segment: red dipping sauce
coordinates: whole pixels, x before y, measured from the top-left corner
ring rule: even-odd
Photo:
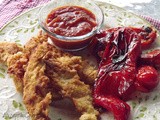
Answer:
[[[86,9],[78,6],[65,6],[58,8],[54,10],[48,15],[47,20],[47,24],[50,31],[59,35],[64,36],[71,37],[75,36],[79,36],[84,35],[92,31],[96,26],[97,25],[95,15],[93,13]]]
[[[85,8],[77,6],[64,6],[55,9],[51,11],[46,20],[47,26],[50,32],[60,36],[61,39],[59,39],[55,37],[50,35],[51,38],[53,42],[56,46],[61,48],[64,49],[76,49],[84,47],[90,43],[92,35],[88,38],[76,40],[65,40],[65,37],[80,37],[87,34],[91,32],[97,28],[97,24],[95,15],[90,11]],[[63,38],[64,36],[64,40]]]

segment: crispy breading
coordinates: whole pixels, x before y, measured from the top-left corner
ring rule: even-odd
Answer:
[[[23,89],[24,85],[23,84],[23,80],[24,74],[26,70],[26,67],[30,58],[31,54],[34,53],[34,52],[36,48],[39,44],[42,44],[42,42],[47,42],[48,38],[47,35],[42,33],[42,31],[40,31],[38,35],[36,36],[38,37],[32,37],[25,45],[23,49],[22,53],[15,54],[9,58],[7,63],[8,69],[8,73],[14,78],[14,82],[16,86],[17,91],[20,91],[18,92],[23,93]],[[12,47],[11,45],[10,48],[14,49],[13,45]]]
[[[23,49],[22,47],[17,45],[16,43],[4,42],[0,42],[0,62],[3,63],[8,66],[11,64],[9,64],[10,62],[15,63],[19,58],[19,56],[21,56]],[[15,77],[14,80],[15,85],[17,89],[17,90],[21,90],[23,86],[22,86],[21,82],[21,78],[18,76],[13,76]],[[18,72],[22,70],[18,69],[14,68],[14,70],[18,73],[20,73]],[[10,61],[13,56],[15,56],[15,60],[12,59],[12,61]]]
[[[83,82],[81,81],[77,71],[77,69],[81,68],[82,58],[78,56],[74,56],[70,54],[65,53],[59,50],[60,51],[54,52],[55,51],[50,51],[46,54],[44,58],[43,59],[45,63],[46,61],[47,67],[46,72],[50,79],[52,79],[52,84],[57,86],[60,88],[60,92],[64,98],[65,97],[70,98],[73,102],[74,103],[77,110],[82,113],[80,120],[97,120],[97,115],[98,117],[99,113],[94,107],[92,101],[92,91],[89,85],[87,85]]]
[[[45,74],[46,65],[42,60],[43,57],[49,49],[47,45],[47,43],[43,43],[39,45],[38,46],[35,51],[30,57],[26,71],[24,75],[24,82],[23,99],[24,103],[32,119],[33,120],[50,120],[50,118],[48,116],[49,109],[49,105],[51,102],[52,97],[51,93],[49,89],[50,80]]]
[[[25,71],[25,69],[28,63],[29,59],[31,55],[34,51],[37,46],[43,42],[47,42],[48,38],[47,35],[42,33],[42,31],[40,31],[37,37],[34,37],[29,40],[26,44],[24,48],[19,46],[15,43],[5,42],[0,42],[0,62],[6,64],[7,64],[8,68],[8,73],[14,78],[14,82],[17,89],[17,92],[18,90],[21,94],[23,91],[23,79]]]
[[[22,55],[25,53],[21,52],[19,53],[17,53],[10,57],[7,61],[8,61],[7,64],[8,68],[8,72],[13,79],[17,90],[18,91],[21,93],[23,92],[23,79],[25,71],[24,66],[28,63],[28,59],[27,59]]]
[[[94,62],[92,62],[89,60],[85,58],[85,59],[82,60],[82,66],[80,70],[78,70],[78,73],[82,81],[86,82],[84,83],[91,85],[89,86],[93,86],[95,82],[97,75],[98,71],[97,66]]]
[[[82,114],[79,120],[96,120],[99,113],[94,107],[92,103],[92,91],[91,87],[92,87],[96,77],[97,73],[97,68],[88,60],[84,57],[71,54],[67,52],[62,51],[47,43],[48,37],[44,34],[41,31],[38,36],[30,39],[26,44],[22,50],[22,48],[18,48],[19,46],[14,43],[12,46],[10,43],[4,43],[9,45],[9,47],[3,48],[3,44],[0,43],[0,49],[1,53],[0,60],[5,63],[8,67],[8,72],[14,79],[16,87],[19,92],[23,93],[23,99],[27,109],[33,120],[51,120],[48,116],[48,108],[50,103],[54,100],[61,99],[62,97],[66,97],[71,99],[75,105],[77,110]]]
[[[41,30],[36,37],[32,37],[24,46],[24,53],[26,57],[28,57],[29,60],[30,55],[35,52],[35,50],[38,45],[44,43],[42,42],[47,42],[48,41],[48,37],[46,33],[45,35]]]
[[[87,49],[85,49],[81,51],[76,51],[71,53],[75,56],[80,56],[82,57],[81,68],[76,70],[78,71],[78,74],[79,75],[81,80],[86,84],[90,85],[92,87],[94,84],[97,76],[98,70],[98,65],[97,60],[93,54]]]
[[[0,42],[0,62],[5,64],[6,66],[8,58],[10,58],[10,57],[18,52],[22,51],[23,49],[23,48],[19,46],[15,43],[5,42]]]
[[[93,86],[98,72],[97,64],[95,63],[96,62],[87,58],[89,57],[77,55],[61,51],[62,52],[58,51],[56,51],[61,53],[62,54],[55,59],[60,62],[61,62],[63,66],[67,66],[68,65],[70,67],[75,68],[73,69],[77,70],[79,76],[82,81],[91,86]],[[63,57],[64,56],[66,57]]]
[[[37,36],[38,37],[33,37],[28,41],[24,47],[23,52],[18,54],[14,54],[14,55],[10,57],[7,64],[8,64],[8,72],[14,79],[14,81],[16,85],[17,91],[20,91],[18,92],[23,93],[23,78],[26,67],[29,60],[30,55],[32,54],[37,46],[38,45],[42,43],[42,42],[46,42],[48,40],[48,36],[47,35],[42,33],[42,31],[41,30]],[[94,65],[93,67],[87,59],[86,57],[83,61],[81,59],[81,62],[82,66],[78,66],[81,68],[77,68],[78,72],[80,76],[81,80],[84,80],[84,82],[90,85],[93,85],[94,82],[97,74],[97,67],[96,69]],[[16,50],[14,46],[10,46],[11,51],[13,48],[15,52],[15,50]],[[58,96],[57,94],[57,98],[54,99],[56,99],[60,98],[59,94]],[[64,59],[66,59],[67,62],[67,59],[71,59],[69,57]],[[11,44],[9,43],[7,42],[7,44]],[[64,61],[64,63],[68,63],[66,62]],[[16,45],[15,42],[14,45]],[[1,47],[1,43],[0,45]],[[4,53],[3,51],[2,53]],[[5,60],[6,62],[6,59]]]

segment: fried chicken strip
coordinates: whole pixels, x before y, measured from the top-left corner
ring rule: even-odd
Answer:
[[[64,98],[65,97],[66,97],[71,99],[75,105],[76,109],[82,114],[80,118],[80,120],[97,120],[97,115],[98,117],[99,113],[93,106],[92,101],[92,91],[89,85],[87,85],[83,82],[81,81],[77,71],[79,69],[83,66],[81,66],[82,61],[81,57],[77,56],[73,56],[70,54],[65,53],[58,50],[56,51],[58,52],[50,51],[46,54],[44,58],[43,58],[47,65],[46,73],[49,78],[52,79],[52,83],[54,86],[58,86],[60,88],[60,92]]]
[[[14,82],[16,86],[17,91],[20,91],[18,92],[23,93],[23,86],[24,88],[23,81],[24,73],[25,73],[28,62],[30,58],[30,57],[38,45],[44,43],[42,42],[47,42],[48,38],[47,35],[42,33],[42,31],[40,31],[38,35],[36,36],[38,37],[33,37],[28,41],[24,47],[22,52],[17,54],[12,55],[8,60],[7,63],[8,69],[8,73],[14,78]],[[16,49],[12,46],[10,46],[10,49]]]
[[[47,53],[47,51],[51,49],[48,47],[48,43],[45,42],[45,43],[40,44],[36,49],[36,50],[30,57],[24,77],[24,83],[23,100],[25,105],[32,119],[33,120],[50,120],[50,118],[48,116],[49,109],[49,105],[51,102],[52,96],[49,87],[50,83],[50,79],[45,75],[46,65],[42,60],[43,56]]]
[[[11,64],[9,64],[10,62],[14,63],[18,60],[20,55],[22,54],[23,48],[19,46],[15,43],[5,42],[0,42],[0,62],[8,66]],[[17,89],[17,90],[22,89],[21,79],[20,81],[19,77],[14,76],[17,78],[14,78],[14,82]],[[13,56],[16,56],[14,61],[12,58],[12,61],[10,61]],[[15,71],[18,72],[20,72],[18,71],[20,70],[15,68]]]

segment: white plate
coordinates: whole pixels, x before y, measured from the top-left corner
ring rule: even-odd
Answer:
[[[29,115],[28,115],[22,102],[22,98],[20,94],[16,92],[16,90],[14,84],[12,80],[7,73],[7,69],[6,66],[0,65],[0,120],[30,120]],[[6,25],[0,32],[0,41],[8,41],[15,42],[19,44],[24,44],[33,36],[37,35],[38,31],[40,30],[40,26],[38,25],[37,16],[38,12],[41,7],[37,7],[19,16]],[[133,96],[133,100],[129,101],[128,104],[130,104],[131,108],[131,115],[130,119],[137,120],[159,120],[160,118],[160,94],[159,89],[160,91],[160,86],[158,86],[153,92],[145,94],[137,93],[137,94]],[[104,13],[105,18],[104,25],[106,27],[130,26],[138,27],[147,26],[151,26],[148,22],[134,14],[115,6],[111,5],[107,3],[97,2],[97,3],[102,9]],[[78,119],[78,115],[75,111],[72,104],[68,101],[67,104],[63,102],[57,102],[59,103],[55,103],[54,108],[50,108],[52,109],[50,113],[52,120],[76,120]],[[101,114],[102,120],[113,120],[113,115],[110,113]],[[160,47],[160,43],[157,42],[155,45]]]

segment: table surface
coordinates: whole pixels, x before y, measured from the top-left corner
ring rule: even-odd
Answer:
[[[126,9],[137,14],[149,16],[155,19],[160,20],[160,0],[99,0],[97,1],[102,1],[110,3],[115,5]],[[3,1],[4,0],[0,0],[0,5]]]

